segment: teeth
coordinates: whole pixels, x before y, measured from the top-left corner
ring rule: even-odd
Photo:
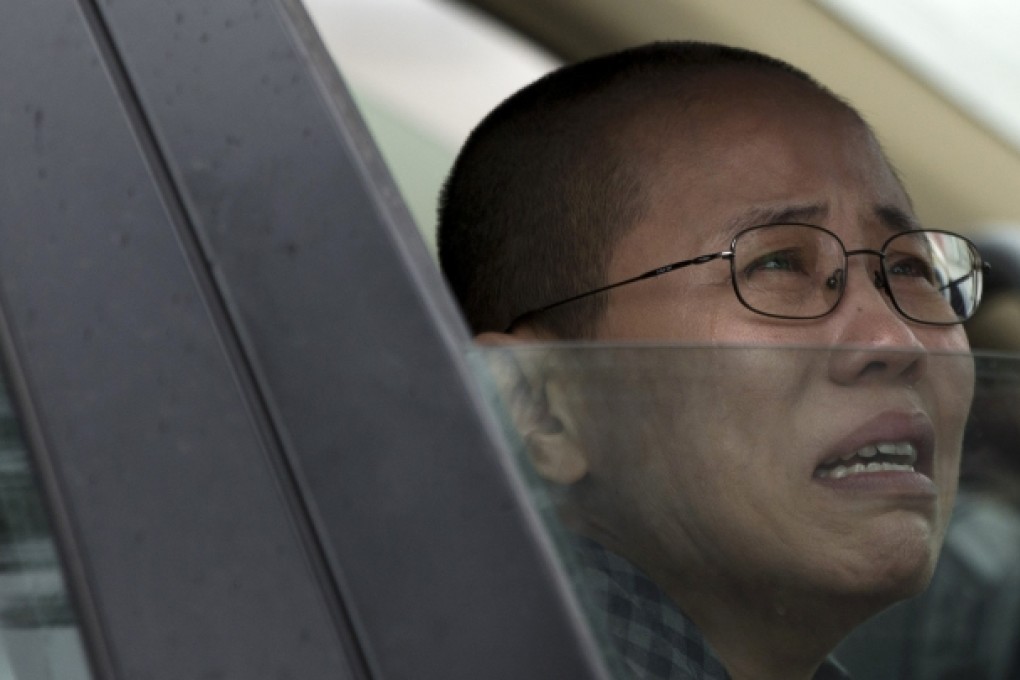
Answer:
[[[854,454],[863,458],[870,458],[875,456],[879,452],[879,448],[874,445],[866,446],[851,454],[851,458]]]
[[[911,462],[915,462],[917,455],[916,450],[912,444],[904,442],[898,443],[881,443],[876,445],[877,451],[885,455],[905,456],[909,457]]]
[[[915,470],[912,465],[883,462],[870,462],[866,464],[858,463],[847,466],[843,465],[839,465],[827,470],[823,469],[819,469],[815,475],[821,478],[830,478],[837,479],[853,475],[875,472],[890,471],[904,471],[911,472]]]
[[[850,460],[856,457],[866,459],[875,457],[878,453],[888,456],[906,456],[910,458],[911,463],[915,461],[917,456],[915,446],[908,442],[884,442],[865,446],[857,450],[841,454],[838,459],[845,460]],[[826,461],[826,464],[838,462],[836,456]]]

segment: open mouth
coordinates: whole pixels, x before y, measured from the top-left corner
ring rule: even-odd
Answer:
[[[897,442],[881,442],[864,446],[854,451],[825,460],[815,471],[814,476],[818,478],[837,479],[857,475],[881,472],[914,472],[918,456],[917,448],[913,443],[906,441]]]

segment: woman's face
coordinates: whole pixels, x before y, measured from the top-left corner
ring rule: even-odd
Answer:
[[[844,297],[831,314],[816,320],[792,321],[756,315],[736,299],[725,260],[690,268],[611,291],[597,339],[609,341],[649,340],[714,345],[751,345],[765,349],[687,351],[648,377],[667,399],[646,401],[646,412],[604,414],[627,437],[586,441],[591,529],[662,582],[676,582],[681,593],[711,585],[750,597],[754,593],[887,593],[894,600],[921,589],[933,569],[955,494],[962,436],[973,389],[973,369],[962,327],[920,325],[901,316],[874,282],[875,256],[852,257]],[[869,131],[842,107],[805,94],[802,86],[756,80],[747,74],[734,74],[741,104],[706,96],[681,134],[656,138],[659,171],[652,181],[647,215],[617,245],[607,279],[620,280],[670,261],[726,250],[736,232],[767,220],[817,223],[839,236],[848,249],[878,249],[890,235],[917,224],[908,199]],[[767,349],[792,345],[825,348],[820,350]],[[889,463],[869,471],[867,462]]]

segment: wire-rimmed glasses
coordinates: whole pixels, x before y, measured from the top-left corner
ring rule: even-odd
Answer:
[[[751,311],[770,317],[786,319],[814,319],[830,314],[839,303],[846,287],[849,256],[872,255],[879,259],[879,268],[874,271],[873,284],[888,295],[895,309],[905,318],[922,324],[949,325],[962,323],[974,314],[981,299],[983,271],[987,268],[975,246],[965,237],[948,231],[925,229],[898,232],[886,240],[879,250],[865,249],[847,250],[837,235],[818,225],[794,223],[755,226],[742,230],[731,241],[730,249],[668,264],[632,277],[554,302],[518,315],[507,327],[508,332],[526,319],[578,300],[629,284],[659,276],[686,267],[723,259],[729,260],[732,285],[738,300]]]

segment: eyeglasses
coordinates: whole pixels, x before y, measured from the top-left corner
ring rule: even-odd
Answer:
[[[773,224],[751,227],[738,233],[731,242],[730,249],[668,264],[627,279],[603,286],[529,311],[515,317],[507,328],[507,333],[526,319],[578,300],[690,266],[703,264],[719,259],[729,260],[732,285],[738,300],[749,310],[765,316],[784,319],[813,319],[825,316],[837,307],[845,291],[849,256],[873,255],[879,258],[880,268],[874,271],[873,284],[888,295],[895,309],[905,318],[920,323],[936,325],[960,324],[973,316],[981,299],[983,274],[989,267],[969,240],[957,234],[939,230],[909,230],[892,235],[878,250],[862,249],[848,251],[837,235],[822,227],[806,224]]]

